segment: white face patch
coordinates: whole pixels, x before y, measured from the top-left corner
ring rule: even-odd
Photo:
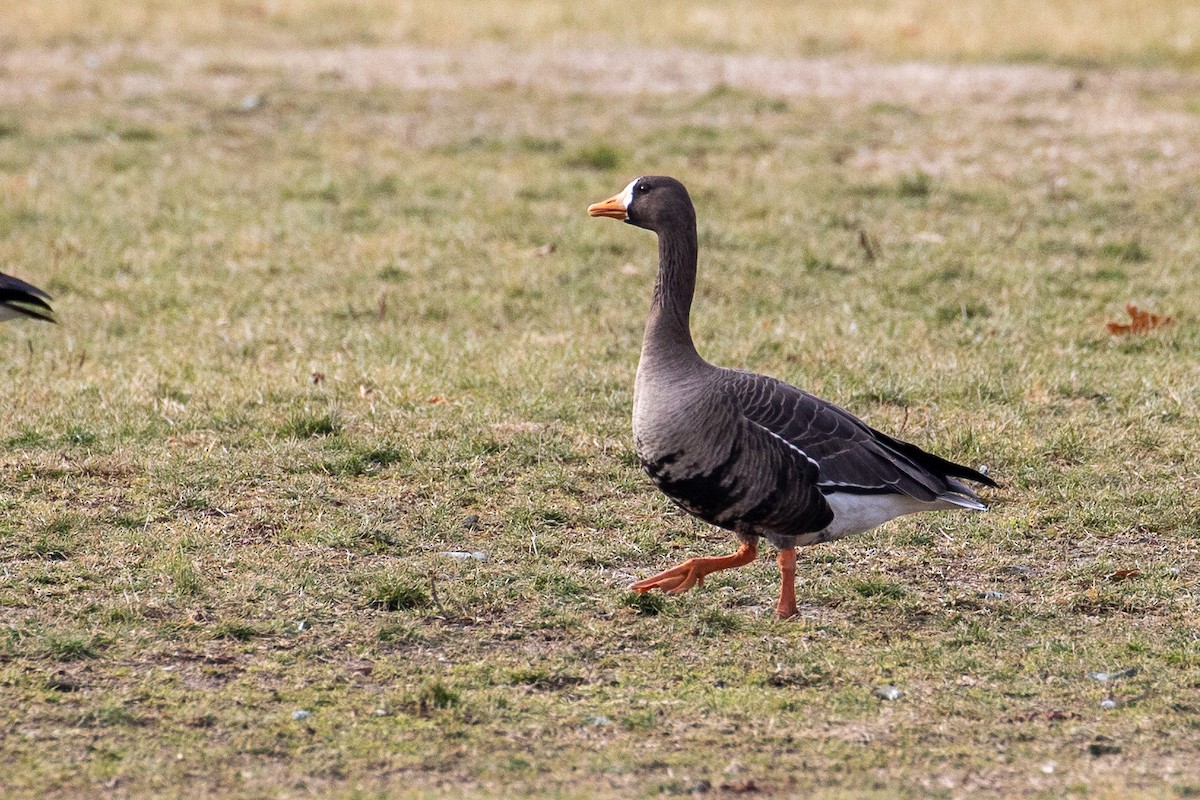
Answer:
[[[634,187],[641,178],[632,180],[619,195],[621,201],[624,208],[628,209],[633,199],[633,191]]]

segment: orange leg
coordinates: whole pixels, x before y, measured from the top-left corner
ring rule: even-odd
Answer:
[[[750,563],[756,558],[757,550],[755,544],[743,543],[735,554],[723,557],[707,558],[692,558],[681,564],[649,578],[634,583],[630,588],[640,594],[656,588],[670,594],[679,594],[696,585],[702,585],[705,576],[717,571],[742,566]]]
[[[796,552],[794,548],[779,550],[777,561],[781,574],[781,585],[780,598],[777,605],[777,616],[781,619],[787,619],[797,614],[797,608],[795,596]]]

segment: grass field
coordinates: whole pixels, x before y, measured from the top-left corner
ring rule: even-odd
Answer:
[[[0,328],[0,785],[3,797],[846,796],[1192,797],[1200,793],[1200,460],[1196,446],[1200,405],[1200,81],[1194,5],[1143,3],[1135,26],[1110,3],[998,4],[833,4],[667,4],[642,28],[633,16],[554,3],[465,2],[440,19],[421,4],[162,2],[4,5],[0,75],[0,267],[54,293],[61,326],[11,323]],[[990,513],[916,517],[800,555],[797,619],[776,621],[774,559],[719,576],[681,598],[632,597],[624,587],[688,556],[728,553],[731,537],[689,519],[653,491],[633,457],[629,420],[633,374],[656,260],[652,235],[585,215],[585,208],[644,172],[674,174],[690,186],[700,214],[701,270],[693,326],[708,359],[777,375],[852,409],[873,425],[995,475]],[[1110,336],[1128,301],[1175,320],[1149,335]]]

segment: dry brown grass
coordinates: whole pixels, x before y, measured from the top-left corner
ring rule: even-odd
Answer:
[[[473,0],[452,4],[407,2],[311,0],[269,2],[262,0],[148,0],[126,3],[92,0],[72,4],[4,2],[3,14],[11,41],[54,45],[125,40],[249,46],[392,43],[400,41],[421,46],[473,47],[489,41],[521,49],[533,45],[609,47],[634,45],[794,56],[859,53],[888,59],[1065,62],[1080,65],[1114,63],[1196,65],[1200,55],[1200,7],[1193,3],[1169,0],[1131,4],[1117,0],[1052,0],[1045,2],[967,0],[951,3],[922,0],[895,0],[886,3],[792,2],[781,0],[733,2],[669,0],[633,9],[596,8],[560,0]]]

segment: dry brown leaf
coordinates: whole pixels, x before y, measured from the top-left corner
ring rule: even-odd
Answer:
[[[1116,582],[1123,581],[1138,577],[1142,575],[1141,569],[1132,568],[1117,570],[1105,576],[1108,580]]]
[[[1130,303],[1125,306],[1126,313],[1130,316],[1131,322],[1127,324],[1110,322],[1105,325],[1112,335],[1140,334],[1172,323],[1173,319],[1168,316],[1159,315],[1140,309],[1134,304]]]

